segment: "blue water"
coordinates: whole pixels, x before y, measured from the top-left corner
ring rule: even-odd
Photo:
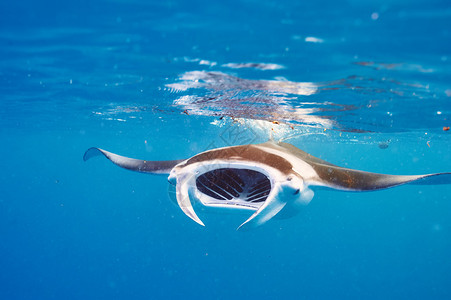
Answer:
[[[451,115],[451,6],[448,1],[431,0],[365,1],[167,1],[1,1],[0,5],[0,221],[0,299],[164,299],[168,298],[227,299],[279,298],[298,299],[451,299],[451,186],[404,186],[376,192],[358,193],[317,190],[311,203],[292,219],[273,220],[251,231],[234,230],[249,216],[218,211],[202,214],[206,227],[199,226],[183,214],[171,198],[166,177],[127,172],[102,159],[83,162],[82,155],[86,149],[94,145],[127,156],[152,160],[181,159],[218,146],[263,142],[270,138],[293,137],[289,142],[306,151],[341,166],[382,173],[413,174],[451,171],[450,137]]]

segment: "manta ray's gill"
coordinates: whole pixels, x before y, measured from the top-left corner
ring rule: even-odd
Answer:
[[[245,145],[243,146],[234,146],[232,147],[215,149],[198,154],[189,159],[183,164],[178,167],[183,167],[195,163],[207,163],[216,160],[228,160],[232,159],[235,160],[261,163],[277,169],[284,174],[288,174],[292,173],[293,165],[285,158],[266,151],[264,148],[257,145]]]
[[[200,175],[196,179],[196,186],[199,191],[217,200],[226,200],[239,199],[250,202],[264,202],[268,196],[271,190],[271,183],[267,176],[257,171],[249,169],[225,168],[220,168],[209,171]]]

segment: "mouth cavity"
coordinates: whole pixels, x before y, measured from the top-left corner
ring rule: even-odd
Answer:
[[[264,173],[249,169],[224,168],[220,168],[203,173],[196,178],[196,186],[199,191],[217,200],[221,201],[240,200],[253,203],[258,203],[263,202],[267,199],[272,187],[269,179]]]

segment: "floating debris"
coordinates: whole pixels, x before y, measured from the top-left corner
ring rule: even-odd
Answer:
[[[309,37],[305,37],[304,41],[306,42],[315,43],[323,43],[324,41],[324,39],[319,38],[310,36]]]
[[[344,111],[356,108],[352,106],[336,105],[328,102],[317,103],[313,102],[298,103],[295,107],[291,104],[300,96],[309,96],[317,93],[319,88],[323,83],[303,82],[297,82],[285,80],[254,80],[246,79],[219,72],[193,71],[181,74],[178,82],[165,85],[173,92],[180,93],[187,92],[172,103],[177,106],[181,106],[183,110],[189,110],[190,115],[222,116],[260,120],[265,120],[271,122],[276,119],[279,124],[292,122],[297,124],[301,123],[313,126],[319,126],[329,128],[336,126],[335,122],[329,116],[317,115],[327,111],[327,115],[335,111]]]
[[[386,149],[388,148],[390,143],[391,143],[391,139],[388,139],[388,140],[380,142],[378,145],[379,148],[382,149]]]
[[[381,149],[387,149],[389,147],[389,143],[385,142],[382,142],[378,144],[378,147]]]
[[[226,63],[228,64],[223,64],[222,67],[233,68],[233,69],[246,68],[252,68],[262,70],[275,70],[284,69],[285,67],[281,65],[277,64],[267,63]]]

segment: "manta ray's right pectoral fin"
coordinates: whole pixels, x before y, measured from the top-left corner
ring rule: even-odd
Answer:
[[[168,174],[171,170],[175,166],[184,160],[157,161],[150,161],[130,158],[118,155],[96,147],[92,147],[86,151],[83,157],[84,161],[86,161],[91,158],[102,155],[108,159],[115,164],[123,168],[134,171],[146,173],[161,174]]]
[[[339,167],[333,165],[319,164],[312,164],[312,165],[317,173],[321,183],[319,185],[334,189],[353,191],[371,191],[389,188],[405,184],[433,185],[438,184],[451,184],[451,173],[437,173],[418,175],[393,175],[368,172],[345,168]],[[310,183],[313,185],[318,185],[315,183]]]

